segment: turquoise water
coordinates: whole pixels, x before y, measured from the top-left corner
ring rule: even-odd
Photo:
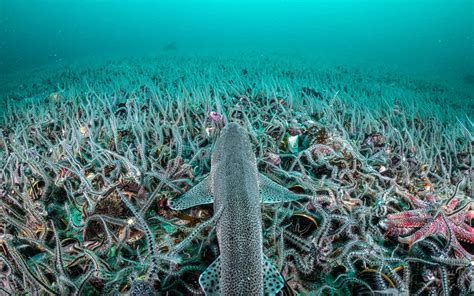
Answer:
[[[244,295],[474,295],[474,1],[462,0],[313,1],[223,0],[112,1],[108,0],[0,0],[0,295],[205,295],[229,291]]]
[[[65,0],[27,1],[2,0],[0,4],[0,64],[3,73],[56,63],[69,63],[84,58],[152,55],[163,50],[166,45],[174,42],[179,53],[195,54],[254,50],[258,52],[284,52],[314,56],[339,62],[374,63],[393,66],[401,70],[421,71],[436,76],[452,74],[458,78],[471,73],[474,67],[473,2],[468,0],[445,1],[441,0],[409,0],[316,1],[250,0],[192,1],[183,0],[171,1],[69,1]]]

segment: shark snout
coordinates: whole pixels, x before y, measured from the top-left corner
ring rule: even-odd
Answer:
[[[225,128],[226,130],[231,131],[233,132],[238,131],[242,129],[237,123],[232,122],[228,124]]]
[[[229,159],[233,159],[233,162],[237,161],[250,160],[254,159],[255,157],[246,129],[245,129],[236,123],[228,123],[222,130],[219,137],[216,142],[213,154],[211,163],[216,163],[226,161]]]
[[[235,123],[232,122],[225,126],[225,127],[222,131],[222,136],[226,137],[227,138],[240,138],[245,135],[245,131],[239,124]]]

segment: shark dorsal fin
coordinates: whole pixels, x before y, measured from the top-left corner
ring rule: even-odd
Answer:
[[[219,283],[221,266],[220,268],[220,256],[199,276],[199,283],[204,292],[206,296],[213,295],[220,295],[220,285]]]
[[[211,192],[210,181],[210,176],[208,176],[199,183],[193,187],[187,192],[180,196],[171,200],[170,205],[171,209],[176,210],[182,210],[190,208],[198,205],[207,204],[213,203],[213,197]]]
[[[258,177],[260,195],[262,203],[269,203],[288,202],[295,201],[305,197],[305,195],[299,195],[292,192],[283,186],[280,185],[270,179],[262,174],[259,174]]]
[[[284,279],[278,271],[276,267],[272,262],[267,256],[263,255],[263,277],[264,295],[268,295],[272,296],[277,294],[283,288],[284,284]]]

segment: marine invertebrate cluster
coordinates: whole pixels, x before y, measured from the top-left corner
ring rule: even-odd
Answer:
[[[1,118],[0,147],[0,286],[2,293],[60,294],[169,293],[202,294],[197,277],[218,257],[212,208],[204,205],[186,212],[173,211],[168,207],[171,201],[201,181],[209,171],[212,147],[221,128],[228,122],[237,122],[248,130],[260,173],[295,192],[306,194],[311,198],[284,205],[263,205],[263,251],[285,278],[284,293],[345,294],[358,292],[415,294],[433,291],[466,295],[472,292],[472,233],[473,144],[474,126],[471,119],[425,98],[453,94],[435,84],[382,73],[373,74],[348,68],[316,69],[269,60],[262,64],[222,58],[215,60],[175,58],[169,59],[122,61],[85,69],[73,69],[50,75],[37,85],[17,90]]]

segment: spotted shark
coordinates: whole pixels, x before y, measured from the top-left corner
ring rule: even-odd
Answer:
[[[206,178],[179,197],[174,199],[170,203],[170,207],[175,210],[184,210],[198,205],[214,203],[214,215],[220,215],[216,221],[216,229],[220,255],[199,277],[199,283],[206,295],[276,295],[284,285],[284,280],[270,259],[265,256],[263,252],[262,239],[261,203],[291,202],[303,197],[292,192],[263,175],[258,173],[255,155],[245,129],[235,123],[229,123],[222,130],[215,144],[211,157],[211,172]]]

